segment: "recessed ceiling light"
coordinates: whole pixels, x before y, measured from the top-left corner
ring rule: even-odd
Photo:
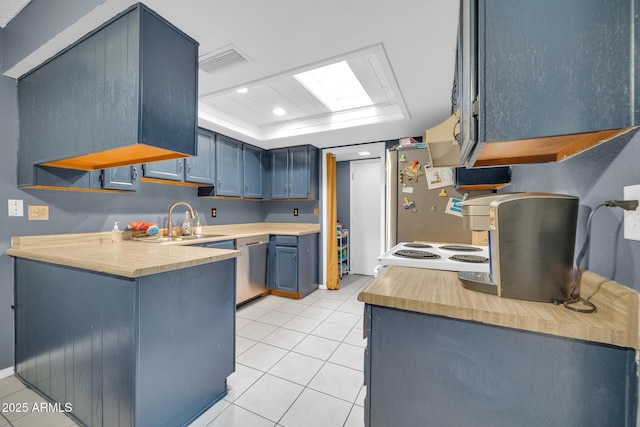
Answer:
[[[281,116],[286,114],[286,111],[283,109],[279,107],[277,107],[272,111],[274,115]]]
[[[248,88],[244,87],[242,88],[240,88],[235,91],[240,94],[244,94],[248,92]]]
[[[356,153],[361,156],[366,156],[372,154],[368,151],[360,151]]]
[[[373,103],[371,99],[345,60],[336,63],[294,75],[293,77],[319,100],[330,110],[334,112],[372,105]]]

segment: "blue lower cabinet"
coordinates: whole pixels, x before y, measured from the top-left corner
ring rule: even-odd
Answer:
[[[268,285],[269,289],[288,296],[300,298],[306,296],[318,288],[318,233],[300,236],[271,236],[268,249]]]
[[[226,379],[235,369],[235,258],[173,271],[135,278],[128,278],[30,260],[15,258],[15,374],[40,393],[63,407],[71,405],[71,414],[84,425],[93,426],[111,425],[128,426],[175,426],[186,425],[226,394]]]
[[[365,308],[365,329],[367,333],[367,346],[365,351],[364,382],[368,387],[365,402],[365,427],[412,426],[479,426],[506,427],[570,426],[593,427],[610,426],[635,427],[638,401],[637,365],[634,350],[630,349],[529,332],[367,304]]]

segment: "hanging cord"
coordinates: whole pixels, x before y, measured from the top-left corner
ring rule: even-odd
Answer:
[[[583,270],[581,265],[584,258],[589,249],[592,219],[596,211],[600,208],[605,206],[610,207],[619,207],[626,210],[635,210],[638,206],[638,200],[624,200],[620,201],[616,200],[610,200],[595,207],[589,215],[587,222],[585,240],[576,260],[577,273],[574,275],[574,279],[572,283],[569,300],[563,302],[564,307],[570,310],[582,313],[592,313],[597,311],[596,306],[590,301],[574,294],[581,280]],[[578,308],[571,305],[580,302],[589,308]]]
[[[569,299],[563,302],[564,307],[570,310],[583,313],[589,313],[596,312],[597,310],[596,306],[591,302],[579,296],[574,295],[582,277],[582,266],[581,268],[582,261],[589,248],[592,218],[595,213],[599,208],[606,206],[606,204],[604,203],[595,207],[590,213],[587,222],[585,239],[582,247],[577,257],[576,262],[577,271],[574,276],[569,296]],[[579,308],[571,305],[577,303],[580,302],[590,308]]]

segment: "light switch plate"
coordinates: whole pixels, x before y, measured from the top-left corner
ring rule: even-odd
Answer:
[[[8,216],[11,216],[20,217],[24,216],[23,209],[23,200],[8,199]]]
[[[624,211],[624,238],[630,240],[635,240],[640,241],[640,207],[633,211]],[[640,200],[640,185],[635,185],[631,186],[625,186],[623,195],[625,200]]]

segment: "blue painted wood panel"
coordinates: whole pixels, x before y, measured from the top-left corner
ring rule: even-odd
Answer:
[[[367,385],[367,396],[365,402],[365,418],[369,427],[406,426],[535,426],[635,426],[638,393],[634,350],[538,334],[376,306],[368,305],[368,338],[365,366],[365,381]]]
[[[289,156],[288,149],[276,149],[270,151],[272,160],[271,163],[271,197],[275,199],[288,198],[289,196]]]

